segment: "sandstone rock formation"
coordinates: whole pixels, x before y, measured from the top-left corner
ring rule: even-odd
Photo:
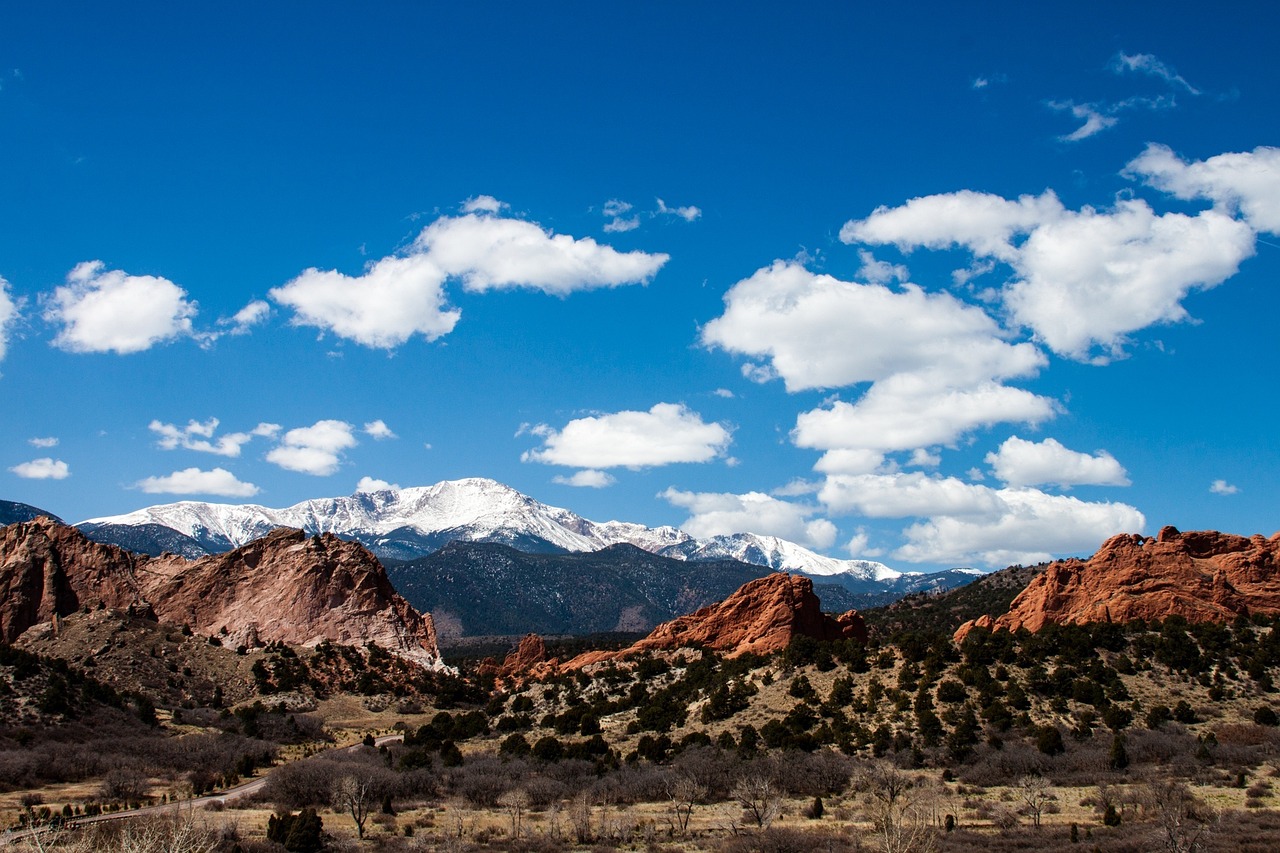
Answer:
[[[620,652],[587,652],[567,662],[563,668],[571,670],[648,651],[674,649],[697,645],[725,653],[730,657],[748,653],[768,654],[784,649],[798,634],[824,640],[854,638],[865,641],[868,634],[862,618],[853,610],[834,618],[825,614],[808,578],[779,572],[748,582],[725,600],[660,625],[647,637]]]
[[[1110,538],[1089,560],[1069,559],[1052,563],[1014,599],[1007,613],[997,618],[984,617],[960,626],[955,635],[958,642],[974,628],[1038,631],[1047,623],[1072,624],[1158,620],[1177,614],[1192,622],[1229,621],[1241,614],[1261,613],[1272,616],[1280,612],[1280,533],[1268,539],[1260,535],[1246,537],[1210,531],[1182,532],[1167,526],[1154,538],[1124,533]]]
[[[558,666],[558,660],[554,658],[548,660],[544,640],[535,633],[530,633],[523,637],[517,647],[508,653],[500,665],[491,658],[486,658],[477,671],[483,675],[492,675],[501,681],[513,681],[518,682],[531,678],[539,678],[556,673]]]
[[[231,552],[191,561],[172,555],[150,558],[90,541],[76,529],[43,519],[0,528],[0,638],[9,643],[32,625],[99,603],[112,609],[149,608],[161,622],[188,625],[197,634],[221,637],[225,645],[259,645],[275,641],[312,646],[325,640],[358,646],[371,641],[388,651],[428,667],[442,667],[430,615],[418,614],[391,586],[380,563],[359,545],[328,535],[309,537],[301,531],[281,529]]]
[[[114,609],[145,608],[146,603],[136,579],[137,566],[145,560],[116,547],[91,542],[73,528],[58,523],[49,518],[15,523],[0,528],[0,641],[10,643],[31,626],[75,611],[85,606],[96,607],[100,605]]]

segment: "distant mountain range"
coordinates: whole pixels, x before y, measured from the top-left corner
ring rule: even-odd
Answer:
[[[46,516],[62,523],[61,519],[49,512],[27,504],[9,501],[0,500],[0,527],[18,522],[29,521],[41,516]]]
[[[501,544],[527,554],[589,553],[624,543],[669,559],[694,562],[731,560],[776,570],[803,573],[826,583],[836,583],[855,593],[900,595],[926,588],[949,588],[964,584],[980,573],[968,569],[931,574],[899,572],[879,562],[829,558],[782,539],[748,532],[699,540],[671,526],[655,527],[617,521],[593,522],[564,509],[546,505],[491,479],[471,478],[418,487],[309,500],[284,509],[187,501],[150,507],[124,515],[91,519],[75,525],[90,538],[154,555],[167,551],[192,558],[226,551],[258,538],[278,527],[300,528],[310,533],[328,532],[359,542],[389,565],[420,559],[453,542]]]

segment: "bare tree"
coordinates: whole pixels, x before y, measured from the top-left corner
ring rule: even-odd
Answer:
[[[686,833],[695,805],[704,800],[707,795],[707,787],[691,776],[682,774],[672,777],[668,775],[664,784],[671,806],[673,817],[673,829],[681,834]]]
[[[1016,794],[1023,804],[1023,813],[1032,817],[1033,825],[1037,827],[1041,825],[1042,814],[1058,799],[1052,791],[1049,780],[1038,774],[1031,774],[1020,777],[1015,784]]]
[[[772,777],[757,770],[752,770],[739,779],[730,792],[731,799],[741,806],[745,814],[761,829],[766,828],[776,819],[781,810],[782,798],[780,788]]]
[[[570,807],[570,820],[574,828],[575,838],[579,844],[585,844],[593,841],[592,816],[592,802],[590,793],[584,789],[574,797]]]
[[[930,824],[917,779],[890,765],[885,764],[874,766],[862,776],[859,787],[863,790],[867,816],[873,824],[878,844],[883,853],[930,853],[935,849],[936,833]]]
[[[522,832],[522,822],[525,811],[529,808],[530,800],[529,794],[522,788],[517,788],[508,791],[499,796],[497,802],[509,815],[511,822],[513,839],[520,839]]]
[[[369,774],[357,772],[345,775],[339,778],[333,787],[333,799],[335,807],[350,814],[356,824],[357,834],[360,839],[364,839],[364,828],[371,810],[379,801],[373,776]]]
[[[1214,810],[1196,796],[1184,782],[1167,779],[1150,782],[1145,786],[1143,804],[1153,815],[1159,827],[1161,849],[1173,853],[1199,853],[1206,849],[1205,838],[1217,816]]]

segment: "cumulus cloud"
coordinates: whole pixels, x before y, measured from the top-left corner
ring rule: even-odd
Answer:
[[[1191,290],[1211,288],[1235,274],[1240,263],[1254,252],[1254,234],[1248,225],[1213,209],[1193,215],[1178,213],[1156,214],[1143,200],[1120,200],[1112,210],[1066,210],[1052,192],[1012,201],[987,194],[963,191],[911,200],[898,208],[879,208],[867,219],[847,223],[840,233],[845,242],[890,243],[902,249],[965,247],[981,258],[991,258],[1010,265],[1016,274],[1003,290],[1004,303],[1014,322],[1032,329],[1037,338],[1061,355],[1086,361],[1096,345],[1106,350],[1099,360],[1119,354],[1130,333],[1154,324],[1180,321],[1187,315],[1180,302]]]
[[[158,435],[157,445],[162,449],[171,450],[179,448],[234,458],[239,457],[242,447],[257,436],[272,437],[279,428],[277,425],[261,423],[250,432],[233,432],[214,438],[220,422],[216,417],[203,422],[191,420],[183,427],[154,420],[148,425],[149,430]]]
[[[382,419],[378,419],[371,422],[365,423],[363,427],[363,432],[376,440],[383,440],[397,438],[395,434]]]
[[[271,311],[270,304],[262,300],[253,300],[246,305],[230,318],[221,318],[218,324],[228,328],[227,333],[234,335],[246,334],[255,326],[262,324],[269,318]]]
[[[11,472],[24,479],[54,479],[59,480],[67,478],[70,474],[68,463],[61,460],[56,460],[48,457],[44,457],[19,464],[9,468]]]
[[[718,493],[696,493],[670,488],[659,494],[667,501],[690,512],[691,516],[680,526],[684,531],[697,538],[746,533],[774,536],[817,549],[828,549],[835,541],[837,530],[833,523],[823,518],[811,518],[818,512],[816,508],[778,499],[756,491],[744,494]]]
[[[497,214],[510,206],[489,195],[480,195],[468,199],[461,207],[462,213],[480,213]]]
[[[286,284],[269,292],[271,299],[294,310],[293,324],[320,328],[366,346],[392,349],[418,334],[432,341],[453,331],[462,313],[447,306],[445,286],[449,278],[461,281],[463,288],[471,292],[523,288],[564,296],[576,291],[648,282],[669,259],[668,255],[618,251],[589,239],[553,234],[530,222],[495,215],[503,206],[491,197],[481,197],[464,204],[464,216],[441,217],[423,229],[405,254],[379,259],[358,276],[310,268]]]
[[[454,218],[444,217],[427,226],[415,240],[414,249],[425,254],[446,274],[460,279],[465,289],[474,292],[502,289],[528,288],[562,296],[576,291],[648,282],[669,259],[667,254],[649,254],[641,251],[621,252],[592,240],[550,233],[532,222],[472,214]]]
[[[169,280],[153,276],[134,276],[119,270],[107,270],[103,262],[97,260],[80,263],[68,275],[66,284],[57,288],[46,303],[44,319],[61,327],[53,342],[58,348],[77,353],[112,352],[126,354],[144,351],[157,344],[192,335],[192,319],[197,312],[197,304],[188,300],[186,291]]]
[[[997,450],[986,455],[985,460],[992,468],[995,476],[1010,486],[1056,485],[1066,487],[1077,485],[1102,485],[1125,486],[1130,484],[1126,471],[1111,454],[1103,450],[1093,455],[1070,450],[1054,439],[1049,437],[1038,443],[1011,436]]]
[[[858,252],[861,265],[856,277],[874,284],[886,284],[896,281],[906,282],[909,278],[909,271],[904,265],[894,265],[884,261],[877,260],[871,252],[864,249]]]
[[[19,316],[18,304],[11,294],[9,282],[0,276],[0,361],[4,360],[7,350],[10,330]]]
[[[1145,524],[1145,516],[1134,507],[1121,503],[1083,501],[1070,496],[1052,495],[1033,489],[1003,489],[994,492],[999,504],[998,511],[974,516],[940,516],[911,525],[904,532],[907,542],[894,553],[897,558],[912,562],[936,562],[956,564],[971,562],[994,568],[1016,563],[1028,564],[1048,560],[1060,555],[1094,551],[1107,537],[1124,532],[1140,532]]]
[[[1186,162],[1165,145],[1149,144],[1144,152],[1127,165],[1125,174],[1142,180],[1150,186],[1184,200],[1206,199],[1228,214],[1238,213],[1254,230],[1280,235],[1280,147],[1259,147],[1250,152],[1224,153],[1202,161]]]
[[[365,476],[360,479],[356,486],[356,493],[371,493],[381,491],[394,490],[398,491],[400,486],[381,479]]]
[[[34,437],[28,440],[28,444],[34,447],[45,449],[57,446],[60,440],[56,437]]]
[[[626,216],[633,208],[632,204],[612,198],[602,206],[603,215],[610,220],[604,226],[603,230],[607,233],[627,232],[638,228],[640,224],[639,215]]]
[[[417,333],[431,341],[451,332],[461,317],[461,311],[447,307],[444,289],[446,274],[426,255],[416,254],[405,257],[387,257],[376,262],[360,276],[349,276],[339,272],[310,268],[288,283],[269,292],[272,299],[294,310],[293,324],[320,328],[369,347],[390,349],[402,344]]]
[[[692,222],[701,217],[702,213],[701,209],[695,206],[680,206],[670,207],[659,197],[656,201],[658,215],[667,215],[679,217],[687,222]]]
[[[731,431],[721,424],[704,422],[699,414],[681,404],[659,403],[646,412],[626,411],[574,419],[558,431],[542,424],[527,430],[544,439],[544,448],[524,452],[522,460],[589,469],[603,469],[618,467],[637,469],[684,462],[705,462],[723,455],[731,440]]]
[[[552,478],[555,483],[574,487],[589,488],[605,488],[616,482],[615,478],[606,472],[593,469],[584,469],[576,472],[570,476],[558,475]]]
[[[784,380],[788,391],[842,387],[910,373],[939,386],[970,384],[983,381],[1033,375],[1046,363],[1043,354],[1031,345],[1004,342],[999,325],[980,308],[966,304],[948,294],[932,294],[910,284],[897,291],[878,284],[858,284],[815,273],[793,262],[778,261],[732,286],[725,296],[725,312],[702,327],[701,342],[737,354],[768,359],[768,367]]]
[[[922,472],[905,473],[837,474],[828,476],[818,492],[818,500],[833,514],[853,513],[870,518],[903,518],[917,516],[990,516],[1000,512],[1001,504],[997,492],[987,487],[967,483],[955,478],[928,475]]]
[[[942,388],[917,376],[903,375],[875,383],[855,405],[838,400],[828,406],[799,414],[792,436],[796,446],[822,450],[897,451],[952,444],[960,437],[975,429],[1005,422],[1037,424],[1055,416],[1060,408],[1056,402],[1028,391],[992,382],[985,382],[966,388]]]
[[[265,459],[284,469],[319,476],[327,476],[335,473],[342,461],[342,452],[357,445],[352,424],[337,420],[321,420],[309,427],[291,429],[282,436],[280,445],[268,452]]]
[[[1217,479],[1212,482],[1209,491],[1214,494],[1219,495],[1232,495],[1236,494],[1240,491],[1238,487],[1229,483],[1223,479]]]
[[[136,482],[135,487],[149,494],[206,494],[230,497],[249,497],[257,494],[260,490],[255,484],[240,481],[233,473],[221,468],[217,468],[207,471],[192,467],[162,477],[152,476]]]

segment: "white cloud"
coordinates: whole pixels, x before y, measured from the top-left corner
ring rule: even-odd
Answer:
[[[270,317],[271,309],[270,304],[262,300],[252,300],[230,318],[221,318],[218,323],[223,326],[230,326],[228,333],[234,335],[246,334],[255,326],[262,324]]]
[[[621,233],[631,231],[639,228],[640,222],[638,215],[627,218],[617,217],[608,222],[603,226],[603,230],[607,233]]]
[[[792,438],[797,446],[822,450],[854,450],[884,452],[952,445],[962,436],[976,429],[1006,422],[1034,425],[1054,417],[1060,408],[1054,400],[1020,389],[989,381],[966,388],[941,387],[915,376],[903,375],[878,382],[855,404],[837,400],[828,406],[799,414]]]
[[[883,549],[871,547],[869,535],[863,527],[858,527],[854,534],[845,545],[845,549],[852,558],[858,559],[869,558],[873,559],[883,555]]]
[[[27,441],[31,446],[39,448],[50,448],[58,445],[60,440],[56,437],[33,437]]]
[[[377,440],[383,440],[397,438],[396,434],[391,430],[383,420],[379,419],[364,424],[363,429],[364,433]]]
[[[220,421],[215,417],[203,422],[192,420],[184,427],[153,420],[147,428],[159,436],[157,444],[162,449],[171,450],[179,448],[234,458],[239,457],[243,446],[257,436],[272,437],[279,427],[271,424],[259,424],[252,432],[238,432],[225,434],[213,440]]]
[[[615,478],[606,472],[593,469],[582,469],[569,476],[558,475],[552,478],[555,483],[574,487],[593,488],[605,488],[616,482]]]
[[[701,217],[702,213],[701,209],[695,206],[682,206],[668,207],[662,198],[656,199],[657,207],[657,213],[660,215],[672,215],[683,219],[687,222],[692,222]]]
[[[415,254],[405,257],[387,257],[376,262],[362,275],[354,277],[335,271],[323,271],[311,268],[283,286],[269,291],[271,298],[295,311],[292,324],[318,327],[366,346],[390,349],[402,344],[417,333],[431,341],[451,332],[462,315],[458,309],[447,309],[443,287],[447,276],[427,255]]]
[[[985,460],[992,468],[995,476],[1010,486],[1057,485],[1067,487],[1074,485],[1105,485],[1124,486],[1130,484],[1126,471],[1112,455],[1105,451],[1099,451],[1094,455],[1070,450],[1051,437],[1037,443],[1013,436],[1004,441],[998,450],[987,454]]]
[[[996,195],[966,190],[915,198],[896,208],[880,206],[866,219],[847,222],[840,231],[840,239],[847,244],[858,243],[878,245],[891,244],[904,251],[920,247],[938,250],[959,246],[968,248],[978,255],[1011,262],[1018,254],[1011,239],[1061,215],[1064,209],[1056,194],[1048,190],[1039,196],[1024,195],[1013,201]]]
[[[1032,489],[1004,489],[994,492],[1000,504],[998,512],[971,517],[941,516],[911,525],[904,531],[907,541],[893,556],[907,561],[960,564],[973,562],[990,567],[1041,562],[1061,555],[1094,551],[1107,537],[1124,532],[1140,532],[1146,523],[1143,514],[1133,507],[1120,503],[1082,501],[1074,497],[1048,494]]]
[[[1222,479],[1217,479],[1212,482],[1209,491],[1214,494],[1221,495],[1232,495],[1236,494],[1240,491],[1238,487],[1229,483]]]
[[[681,404],[659,403],[646,412],[626,411],[572,420],[559,431],[543,425],[530,431],[545,438],[544,448],[523,453],[522,460],[580,468],[601,469],[620,467],[637,469],[683,462],[705,462],[722,455],[731,441],[730,431],[720,423],[705,423],[699,414]]]
[[[352,424],[336,420],[322,420],[309,427],[292,429],[284,434],[279,445],[266,455],[267,460],[284,469],[320,476],[327,476],[335,473],[340,464],[342,452],[357,445]]]
[[[812,519],[817,512],[816,508],[781,500],[758,491],[744,494],[712,493],[695,493],[669,488],[659,495],[674,505],[688,510],[692,515],[680,526],[684,531],[698,538],[744,533],[774,536],[817,549],[827,549],[834,543],[837,533],[835,525],[827,519]]]
[[[137,482],[135,487],[149,494],[206,494],[230,497],[249,497],[257,494],[260,490],[254,484],[240,481],[230,472],[220,467],[207,471],[192,467],[161,477],[149,477]]]
[[[446,274],[460,279],[465,289],[476,292],[498,289],[529,288],[556,295],[565,295],[576,291],[648,282],[669,259],[668,255],[635,251],[623,253],[588,238],[576,239],[570,236],[553,234],[530,222],[490,216],[467,215],[460,217],[439,219],[424,229],[415,241],[414,250],[425,254]]]
[[[1116,116],[1109,111],[1104,114],[1103,109],[1109,109],[1096,104],[1078,104],[1072,101],[1054,101],[1049,103],[1050,107],[1063,111],[1069,111],[1075,118],[1084,122],[1077,129],[1070,133],[1058,137],[1062,141],[1074,142],[1089,138],[1117,124],[1118,120]]]
[[[1259,147],[1250,152],[1226,153],[1191,163],[1182,160],[1167,145],[1149,144],[1144,152],[1127,165],[1125,174],[1142,179],[1150,186],[1184,200],[1205,199],[1229,214],[1238,212],[1254,230],[1280,235],[1280,147]]]
[[[725,399],[734,399],[736,395],[731,390],[724,388],[718,388],[713,391],[713,395]]]
[[[119,270],[106,270],[102,261],[91,261],[78,264],[67,276],[67,284],[57,288],[47,302],[44,319],[62,326],[53,343],[64,350],[80,353],[111,352],[126,354],[144,351],[157,344],[193,334],[191,318],[198,312],[196,304],[188,300],[186,291],[167,279],[151,276],[133,276]]]
[[[1118,73],[1126,71],[1140,73],[1156,77],[1183,89],[1193,95],[1198,95],[1202,92],[1192,85],[1184,78],[1167,65],[1152,54],[1138,54],[1128,55],[1121,52],[1114,57],[1112,63],[1112,69]]]
[[[482,213],[497,214],[510,206],[489,195],[479,195],[471,198],[464,202],[461,208],[463,213]]]
[[[369,476],[365,476],[360,479],[356,486],[356,493],[371,493],[381,491],[393,490],[398,491],[400,486],[384,480],[374,478]]]
[[[67,478],[70,474],[68,464],[63,461],[46,457],[33,460],[13,466],[9,470],[18,476],[25,479],[54,479],[59,480]]]
[[[779,261],[732,286],[725,296],[725,311],[702,328],[702,342],[734,353],[769,360],[768,367],[783,379],[788,391],[842,387],[908,373],[928,378],[936,386],[967,384],[994,379],[1034,375],[1045,362],[1043,354],[1030,344],[1011,344],[1001,339],[1000,326],[980,308],[965,304],[948,294],[930,294],[911,284],[895,291],[881,285],[852,283],[813,273],[798,264]]]
[[[0,361],[3,361],[7,351],[10,331],[19,316],[18,304],[11,295],[9,282],[0,276]]]
[[[966,483],[956,478],[931,476],[920,472],[907,473],[839,474],[829,475],[818,492],[818,500],[833,514],[853,513],[870,518],[901,518],[917,516],[989,516],[999,513],[1001,506],[1000,498],[992,488]]]
[[[965,247],[981,258],[992,258],[1011,265],[1016,275],[1005,287],[1002,295],[1012,320],[1033,330],[1037,338],[1059,354],[1085,361],[1094,345],[1105,348],[1109,357],[1118,354],[1128,334],[1156,323],[1181,321],[1187,315],[1180,302],[1191,290],[1213,287],[1234,274],[1243,260],[1253,254],[1254,234],[1248,226],[1219,212],[1157,214],[1142,200],[1121,200],[1111,211],[1065,210],[1052,192],[1013,201],[970,191],[914,199],[895,209],[879,208],[868,219],[846,223],[840,234],[846,242],[891,243],[902,249]],[[1020,244],[1013,238],[1026,235]]]
[[[886,284],[896,281],[904,282],[909,280],[909,270],[904,265],[894,265],[884,261],[877,260],[870,251],[863,249],[858,252],[861,265],[856,277],[874,284]]]

